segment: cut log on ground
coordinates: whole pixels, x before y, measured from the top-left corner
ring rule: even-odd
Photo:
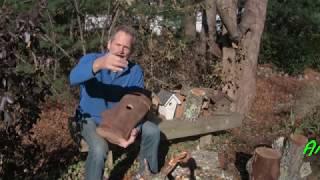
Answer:
[[[291,134],[287,142],[286,142],[281,160],[280,175],[279,180],[299,180],[304,179],[304,178],[300,176],[300,169],[303,163],[303,158],[304,156],[303,151],[306,144],[308,140],[305,136],[296,134]]]
[[[280,172],[280,165],[281,153],[277,150],[271,148],[263,147],[258,147],[260,148],[256,148],[253,159],[252,164],[252,173],[250,176],[252,180],[277,180],[279,176]]]

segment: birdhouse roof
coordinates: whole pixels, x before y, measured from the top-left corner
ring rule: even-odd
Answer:
[[[177,104],[181,104],[181,102],[175,94],[172,94],[169,99],[168,99],[164,105],[165,106],[166,106],[171,102],[172,102],[173,99]]]
[[[181,103],[179,99],[172,93],[168,91],[161,89],[159,93],[156,95],[159,97],[160,101],[160,105],[164,105],[173,97],[179,105]]]
[[[166,103],[170,98],[170,97],[174,94],[170,92],[165,90],[161,89],[159,93],[156,95],[158,96],[160,100],[160,104],[162,105]]]

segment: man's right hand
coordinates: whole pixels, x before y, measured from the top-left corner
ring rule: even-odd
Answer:
[[[128,140],[121,139],[119,143],[116,145],[119,145],[121,147],[126,148],[134,142],[138,134],[138,130],[135,128],[131,131],[130,136]]]
[[[121,71],[125,68],[127,67],[128,63],[127,59],[119,55],[112,54],[111,51],[103,56],[95,60],[94,64],[93,65],[93,72],[95,73],[102,69],[107,69],[116,72]]]

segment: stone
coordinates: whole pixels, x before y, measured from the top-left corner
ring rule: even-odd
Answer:
[[[240,180],[240,174],[237,169],[233,163],[229,163],[226,170],[220,168],[220,166],[218,158],[218,153],[214,151],[198,150],[194,150],[196,151],[191,152],[191,156],[193,159],[196,166],[197,167],[193,167],[194,175],[194,177],[191,177],[191,172],[190,168],[186,167],[179,166],[172,172],[172,176],[176,179],[178,179],[178,177],[181,177],[189,179],[215,179]]]
[[[303,178],[309,176],[312,172],[311,165],[310,167],[310,162],[305,162],[301,165],[300,172],[300,177]]]
[[[209,145],[213,144],[212,143],[212,135],[210,134],[208,135],[207,135],[200,137],[199,141],[199,145],[200,149],[203,149]]]

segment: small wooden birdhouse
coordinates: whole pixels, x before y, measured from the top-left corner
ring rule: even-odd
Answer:
[[[174,116],[177,106],[177,105],[181,104],[181,102],[176,95],[168,91],[162,90],[158,93],[159,100],[160,98],[159,110],[158,110],[160,115],[164,116],[166,120],[172,120]]]

